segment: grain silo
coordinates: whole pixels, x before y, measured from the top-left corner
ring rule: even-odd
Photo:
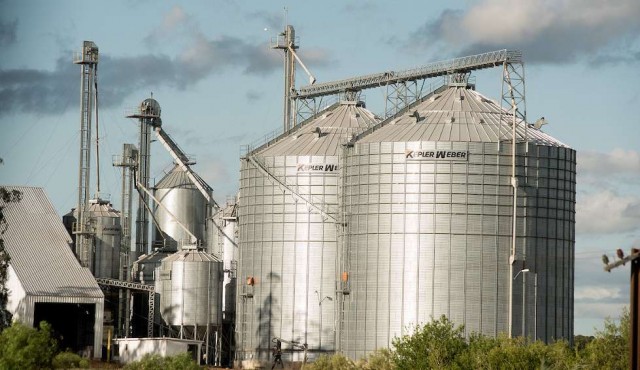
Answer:
[[[350,137],[377,123],[377,118],[365,108],[363,102],[343,101],[332,106],[262,146],[248,152],[242,159],[238,206],[239,282],[236,321],[236,359],[251,367],[269,360],[274,337],[284,339],[285,361],[302,361],[302,352],[289,351],[292,345],[307,343],[310,357],[335,351],[335,297],[337,238],[339,172],[341,147]]]
[[[576,152],[533,126],[516,119],[496,103],[475,91],[473,86],[457,82],[430,95],[390,119],[356,137],[347,147],[342,211],[345,216],[346,230],[339,269],[348,277],[348,295],[339,297],[345,314],[338,318],[339,350],[352,358],[359,358],[378,348],[390,346],[393,338],[406,333],[408,326],[445,315],[457,324],[464,324],[467,333],[477,332],[493,336],[510,331],[513,336],[525,335],[545,340],[571,338],[573,331],[573,276]],[[517,193],[515,239],[515,258],[511,258],[513,241],[512,130],[512,122],[517,122],[515,164]],[[514,295],[509,299],[510,283]]]
[[[222,321],[221,296],[222,270],[222,263],[213,256],[195,247],[191,247],[184,245],[183,249],[163,259],[159,268],[159,282],[156,286],[160,291],[160,310],[163,319],[170,329],[170,336],[185,339],[203,340],[205,344],[203,348],[205,360],[207,364],[213,363],[219,327]]]
[[[155,241],[164,240],[165,246],[171,249],[181,249],[182,245],[192,243],[192,237],[187,230],[198,240],[202,241],[206,240],[205,225],[206,220],[210,213],[208,201],[200,191],[189,178],[187,174],[177,163],[155,186],[155,197],[163,206],[156,205],[154,216],[157,224]],[[206,184],[198,175],[193,173],[202,184]],[[207,184],[206,189],[211,197],[211,189]]]
[[[112,207],[111,203],[105,200],[99,199],[90,199],[87,209],[87,216],[94,233],[93,238],[94,257],[93,270],[94,276],[98,278],[111,278],[115,279],[119,277],[120,263],[121,232],[120,217],[120,213]]]

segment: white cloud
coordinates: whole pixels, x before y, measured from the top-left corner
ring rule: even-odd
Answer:
[[[175,34],[187,27],[191,22],[191,18],[184,10],[181,6],[176,5],[165,14],[161,23],[155,28],[151,32],[145,39],[147,43],[154,45]]]
[[[621,314],[623,308],[628,306],[628,303],[616,302],[576,302],[574,312],[574,317],[582,320],[589,319],[596,319],[601,323],[604,318],[618,319]]]
[[[592,233],[604,233],[625,232],[635,230],[640,228],[640,198],[634,195],[626,196],[621,196],[609,190],[604,190],[587,194],[582,194],[576,205],[576,232],[589,234]]]
[[[611,61],[610,54],[616,54],[619,60],[637,60],[639,51],[628,47],[640,39],[640,2],[636,0],[534,0],[522,1],[500,0],[482,0],[464,10],[445,10],[436,21],[427,23],[413,34],[412,40],[423,40],[426,47],[433,44],[432,40],[443,40],[463,54],[470,54],[483,51],[506,48],[517,48],[524,51],[528,62],[541,62],[566,63],[585,57],[593,63]]]
[[[621,294],[620,287],[608,287],[589,286],[585,287],[577,287],[575,291],[574,296],[575,300],[606,300],[620,298]]]
[[[615,149],[609,153],[604,153],[592,151],[586,151],[578,152],[578,171],[579,175],[591,175],[598,176],[616,174],[625,174],[633,176],[640,176],[640,152],[632,150]]]

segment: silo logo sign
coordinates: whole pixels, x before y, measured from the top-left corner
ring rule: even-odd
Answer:
[[[437,150],[405,150],[405,158],[409,160],[434,160],[457,161],[468,161],[468,151]]]
[[[338,164],[297,164],[297,173],[316,173],[337,174],[338,172]]]

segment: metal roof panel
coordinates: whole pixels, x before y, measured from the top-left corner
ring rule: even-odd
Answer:
[[[89,270],[80,266],[70,247],[72,241],[63,224],[60,217],[55,211],[42,188],[21,186],[3,186],[9,190],[17,190],[22,192],[22,199],[18,202],[5,204],[3,212],[7,222],[7,229],[2,236],[5,247],[11,259],[10,263],[25,290],[28,295],[47,295],[80,297],[103,298],[103,294]]]
[[[362,135],[357,142],[403,142],[426,141],[462,142],[486,142],[511,141],[512,112],[502,109],[498,103],[469,88],[457,86],[451,86],[442,92],[431,97],[411,108],[402,115],[387,120]],[[527,141],[542,145],[564,147],[568,146],[540,130],[518,120],[516,124],[516,135],[518,141]]]

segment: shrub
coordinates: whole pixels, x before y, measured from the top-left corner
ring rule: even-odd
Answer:
[[[51,326],[46,322],[42,321],[37,329],[26,326],[18,322],[14,322],[11,327],[7,328],[0,333],[0,369],[29,369],[50,368],[51,366],[53,357],[57,350],[57,344],[55,340],[51,338]]]
[[[357,366],[358,369],[367,370],[395,370],[396,367],[393,361],[393,353],[387,348],[382,348],[376,350],[368,355],[367,357],[358,361]]]
[[[53,359],[52,363],[54,368],[58,369],[81,368],[89,368],[90,364],[89,360],[82,357],[74,353],[68,352],[59,352]]]
[[[317,360],[305,367],[305,369],[316,370],[356,370],[357,368],[353,361],[341,354],[335,354],[333,355],[323,355],[319,356]]]
[[[459,355],[465,351],[467,345],[464,336],[464,330],[463,326],[456,327],[446,316],[443,315],[438,319],[424,325],[415,326],[412,334],[394,338],[392,342],[395,349],[393,356],[393,360],[398,369],[434,369],[451,368],[455,363]]]
[[[162,357],[156,354],[146,354],[141,360],[127,364],[124,368],[124,370],[153,370],[157,369],[170,370],[199,370],[200,366],[193,361],[190,353],[185,353],[175,356]]]

